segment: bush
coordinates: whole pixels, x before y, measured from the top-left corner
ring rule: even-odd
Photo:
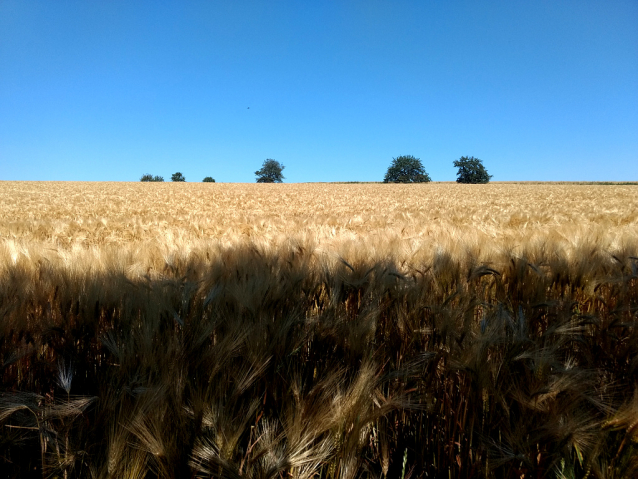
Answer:
[[[214,183],[215,181],[215,179],[209,176],[206,177],[201,181],[206,182],[210,182]]]
[[[432,180],[425,170],[420,160],[411,155],[405,155],[394,158],[384,178],[384,183],[416,183],[429,182]]]
[[[493,175],[489,175],[482,163],[480,159],[472,157],[467,157],[463,156],[458,160],[454,161],[453,165],[458,168],[457,177],[457,183],[476,184],[485,184],[489,182]]]
[[[273,159],[266,159],[263,164],[261,169],[256,171],[255,174],[257,177],[257,183],[281,183],[284,178],[282,171],[285,167],[277,161]]]
[[[140,179],[141,182],[163,182],[164,178],[161,176],[157,176],[159,175],[154,176],[150,174],[144,174]]]
[[[171,176],[171,180],[174,182],[185,182],[186,180],[186,178],[180,172],[176,172]]]

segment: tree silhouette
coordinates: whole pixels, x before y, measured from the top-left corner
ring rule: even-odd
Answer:
[[[140,179],[141,182],[164,182],[164,178],[163,177],[158,175],[154,176],[150,174],[144,174]]]
[[[384,180],[385,183],[416,183],[429,182],[432,180],[425,170],[420,160],[411,155],[405,155],[394,158],[386,173]]]
[[[489,175],[479,158],[462,156],[459,160],[454,161],[453,165],[458,168],[457,177],[457,183],[476,184],[485,184],[489,182],[492,175]]]
[[[273,159],[266,159],[263,164],[261,169],[256,171],[255,174],[257,178],[257,183],[281,183],[284,178],[282,171],[285,167],[277,161]]]

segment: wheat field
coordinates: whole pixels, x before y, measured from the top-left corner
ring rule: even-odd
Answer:
[[[638,473],[638,194],[634,185],[514,184],[252,184],[0,182],[0,473],[3,477],[194,478],[444,478],[636,477]]]
[[[222,248],[248,242],[274,247],[295,241],[337,254],[342,248],[365,249],[364,256],[372,259],[401,256],[402,261],[439,249],[470,248],[487,260],[500,251],[522,251],[529,246],[545,243],[564,249],[567,254],[584,245],[613,250],[635,244],[638,227],[638,197],[635,186],[490,184],[485,185],[435,184],[398,185],[392,184],[229,184],[51,183],[5,182],[0,191],[0,239],[14,257],[19,251],[77,253],[111,248],[135,261],[144,261],[145,252],[150,250],[182,254],[214,244]]]

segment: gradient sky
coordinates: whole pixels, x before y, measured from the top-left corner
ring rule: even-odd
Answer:
[[[638,4],[637,0],[589,1],[271,1],[34,1],[0,0],[0,180],[51,180],[136,181],[146,172],[166,178],[178,170],[191,182],[209,175],[222,182],[255,182],[254,173],[268,157],[284,163],[286,182],[381,181],[393,157],[408,153],[419,158],[434,181],[454,181],[456,172],[451,163],[461,156],[478,156],[496,181],[531,180],[566,181],[638,180]]]

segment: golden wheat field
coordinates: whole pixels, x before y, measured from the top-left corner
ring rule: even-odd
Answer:
[[[638,186],[631,185],[521,184],[249,184],[0,182],[0,478],[265,479],[585,478],[618,479],[638,477]]]
[[[280,246],[292,240],[328,252],[377,258],[387,256],[406,261],[444,249],[468,249],[485,261],[496,258],[502,251],[514,252],[544,244],[563,249],[568,254],[578,248],[594,246],[609,250],[621,249],[638,241],[638,197],[635,186],[547,184],[500,184],[478,185],[442,184],[401,185],[391,184],[191,184],[20,182],[3,182],[0,191],[0,236],[6,255],[61,253],[65,259],[70,254],[98,254],[102,249],[133,263],[163,259],[215,246],[226,247],[239,243],[251,242],[270,247]]]

